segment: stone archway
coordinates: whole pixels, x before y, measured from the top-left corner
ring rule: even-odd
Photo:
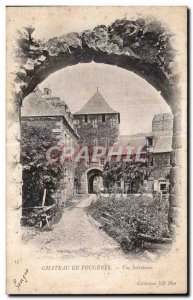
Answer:
[[[43,42],[34,40],[30,33],[24,30],[18,40],[18,52],[17,50],[19,64],[15,80],[16,87],[15,100],[15,122],[19,124],[20,107],[24,98],[33,91],[36,86],[44,80],[52,73],[60,69],[80,63],[87,63],[92,62],[108,64],[120,67],[133,72],[142,77],[160,92],[162,96],[171,108],[174,115],[174,125],[171,178],[170,216],[170,220],[171,225],[176,225],[178,210],[180,199],[181,179],[180,173],[181,169],[181,156],[183,152],[181,149],[182,145],[181,140],[181,109],[180,105],[181,101],[180,91],[176,80],[177,76],[173,67],[174,63],[174,51],[170,44],[170,35],[167,30],[154,21],[148,21],[141,18],[134,21],[126,20],[118,20],[108,27],[104,25],[97,26],[92,30],[87,30],[80,33],[72,33]],[[18,140],[16,137],[14,145],[18,145]]]
[[[117,66],[133,72],[142,77],[160,92],[167,103],[171,106],[172,99],[176,90],[174,69],[170,66],[173,59],[174,51],[169,42],[169,34],[159,23],[153,22],[148,23],[147,21],[140,19],[133,21],[123,19],[115,21],[111,26],[100,25],[91,30],[86,30],[81,33],[71,33],[51,39],[44,43],[34,40],[27,32],[23,32],[23,36],[19,41],[19,51],[21,62],[21,67],[17,75],[17,82],[21,89],[21,98],[23,98],[33,91],[36,86],[44,80],[52,73],[66,67],[82,63],[89,63],[91,62],[108,64]],[[175,106],[177,106],[177,99],[175,99]],[[154,42],[158,44],[155,47]]]
[[[90,170],[87,172],[87,179],[88,189],[88,193],[96,193],[96,191],[94,187],[94,179],[97,177],[102,178],[102,171],[99,169],[95,168]]]

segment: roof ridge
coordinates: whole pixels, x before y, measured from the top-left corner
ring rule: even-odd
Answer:
[[[106,100],[104,98],[101,93],[97,90],[93,95],[86,103],[78,112],[74,113],[74,115],[85,114],[94,114],[111,113],[118,113],[117,111],[113,110]]]

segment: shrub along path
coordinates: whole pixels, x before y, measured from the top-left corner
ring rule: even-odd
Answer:
[[[138,252],[142,249],[141,244],[138,238],[138,235],[146,235],[155,239],[160,238],[166,239],[170,237],[168,226],[168,217],[169,203],[167,197],[159,195],[154,196],[144,195],[140,195],[136,196],[131,194],[124,198],[113,195],[109,196],[101,196],[87,208],[88,213],[103,225],[103,230],[105,231],[118,242],[122,249],[127,252],[133,250]]]

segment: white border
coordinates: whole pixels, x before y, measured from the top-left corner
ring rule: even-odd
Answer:
[[[11,1],[1,0],[0,5],[0,26],[1,30],[0,35],[0,64],[1,68],[0,85],[0,113],[0,142],[0,184],[1,182],[0,191],[1,198],[0,213],[0,230],[2,238],[0,244],[0,264],[1,268],[0,275],[0,299],[6,299],[8,295],[5,295],[5,228],[5,160],[5,97],[5,84],[6,74],[5,70],[6,66],[5,62],[6,60],[6,56],[5,51],[6,47],[5,43],[6,39],[6,33],[5,6],[54,6],[58,5],[63,6],[82,6],[80,5],[89,6],[188,6],[190,10],[193,6],[193,0],[184,1],[180,1],[164,0],[158,2],[154,1],[141,1],[137,0],[133,1],[121,0],[117,1],[117,0],[106,1],[104,0],[92,1],[70,0],[66,1],[56,0],[41,0],[27,1],[13,0]],[[193,136],[192,135],[193,130],[192,121],[190,131],[191,134],[190,139],[192,140]],[[191,215],[190,219],[193,219],[193,205],[191,205]],[[190,87],[192,87],[192,78],[190,78]],[[190,40],[192,40],[193,35],[190,29],[191,35]],[[190,178],[190,186],[192,186],[192,178]],[[191,287],[193,280],[193,276],[191,276]],[[193,247],[193,243],[191,240],[191,250]],[[192,64],[191,62],[190,75],[192,68]],[[190,105],[191,112],[192,116],[192,107]],[[136,297],[133,299],[142,298],[140,297]],[[192,162],[191,164],[191,171],[192,169]],[[166,298],[170,299],[170,297],[164,297]],[[54,297],[48,297],[53,299]],[[23,299],[28,297],[22,297]]]

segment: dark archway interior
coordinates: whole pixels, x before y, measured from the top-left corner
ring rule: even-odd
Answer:
[[[89,171],[87,175],[88,189],[88,193],[92,193],[90,194],[97,192],[94,189],[94,179],[97,177],[102,177],[102,171],[101,171],[97,169],[92,169],[94,170]]]

